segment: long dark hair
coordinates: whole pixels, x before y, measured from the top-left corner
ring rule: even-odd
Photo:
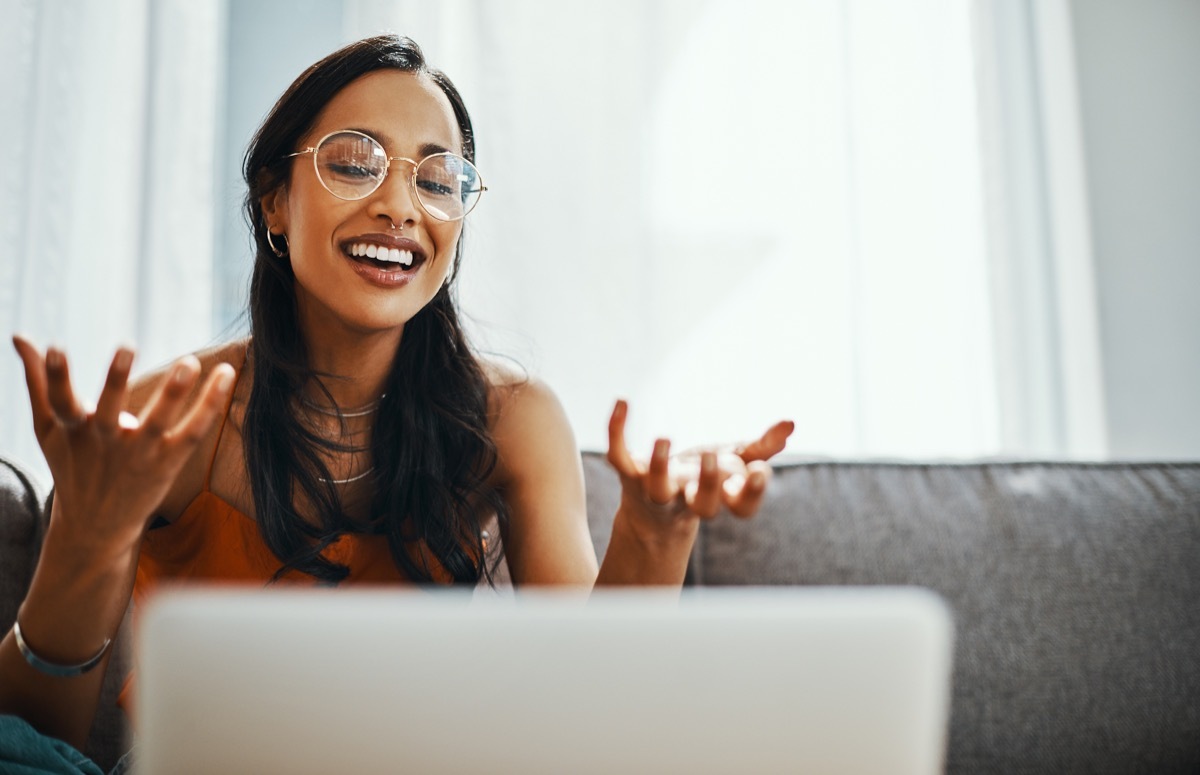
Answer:
[[[452,105],[463,139],[462,156],[474,162],[475,148],[471,120],[461,97],[446,75],[429,68],[419,47],[408,38],[385,34],[353,43],[318,61],[297,78],[272,108],[247,150],[243,172],[248,187],[244,211],[255,238],[256,254],[250,293],[253,382],[244,420],[243,445],[258,522],[265,543],[283,563],[275,578],[294,568],[329,584],[343,580],[350,570],[321,556],[323,550],[348,532],[372,532],[386,535],[395,564],[409,579],[424,583],[436,580],[431,557],[459,584],[490,580],[500,553],[486,552],[482,526],[493,513],[505,525],[508,511],[499,493],[487,484],[496,464],[496,449],[488,427],[489,384],[462,329],[452,291],[464,248],[461,233],[449,279],[428,305],[406,324],[375,420],[370,447],[373,463],[370,525],[350,524],[322,454],[347,448],[320,437],[299,420],[294,411],[302,387],[320,375],[311,368],[297,318],[293,273],[289,262],[270,251],[261,198],[289,181],[292,160],[286,157],[312,128],[321,110],[346,85],[365,74],[386,68],[427,76],[443,90]],[[299,516],[296,500],[311,504],[318,518],[315,525]]]

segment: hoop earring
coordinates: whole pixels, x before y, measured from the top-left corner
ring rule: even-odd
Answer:
[[[281,251],[274,245],[272,238],[272,234],[268,228],[266,231],[266,239],[273,253],[278,257],[283,257],[290,250],[290,246],[287,240],[286,235],[282,233],[279,235],[285,244],[285,249]]]

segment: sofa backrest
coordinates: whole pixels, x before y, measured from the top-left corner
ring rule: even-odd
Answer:
[[[692,559],[693,582],[708,585],[916,585],[940,592],[954,610],[957,634],[948,760],[949,772],[1200,772],[1200,464],[979,463],[952,465],[814,462],[779,465],[761,513],[750,522],[721,518],[704,524]]]

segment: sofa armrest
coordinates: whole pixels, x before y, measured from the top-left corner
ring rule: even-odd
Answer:
[[[45,528],[43,513],[45,497],[30,474],[19,463],[0,456],[0,633],[11,628],[19,607],[25,596],[39,555]]]

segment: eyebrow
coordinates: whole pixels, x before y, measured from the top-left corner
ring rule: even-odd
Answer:
[[[382,144],[391,146],[393,138],[391,138],[385,133],[361,127],[347,127],[344,129],[361,133],[374,138]],[[421,158],[436,154],[453,152],[451,150],[436,143],[423,143],[419,149]]]

